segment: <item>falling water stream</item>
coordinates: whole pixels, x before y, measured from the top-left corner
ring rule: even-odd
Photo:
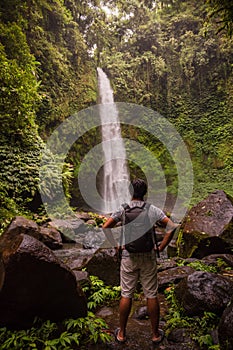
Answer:
[[[123,203],[129,201],[130,197],[128,188],[129,186],[129,173],[127,164],[125,146],[121,134],[121,128],[118,116],[118,112],[116,104],[114,103],[113,92],[108,78],[101,68],[97,68],[98,76],[98,85],[100,101],[99,108],[99,112],[101,120],[102,130],[102,145],[104,156],[102,187],[101,194],[104,200],[104,208],[102,208],[104,213],[109,213],[115,210]]]

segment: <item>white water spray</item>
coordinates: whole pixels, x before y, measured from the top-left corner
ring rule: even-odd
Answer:
[[[106,207],[102,208],[104,213],[110,213],[117,209],[121,204],[130,200],[129,185],[129,175],[124,144],[121,135],[121,128],[118,116],[118,112],[116,104],[114,103],[113,92],[108,78],[101,68],[97,68],[98,76],[98,84],[100,99],[100,103],[99,107],[102,129],[102,144],[105,160],[103,170],[103,180],[102,192],[101,194],[104,200],[105,206]]]

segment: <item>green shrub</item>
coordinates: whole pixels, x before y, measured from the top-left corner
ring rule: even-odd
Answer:
[[[0,336],[1,350],[7,349],[12,350],[32,349],[39,350],[61,350],[84,349],[87,344],[92,342],[97,343],[98,341],[105,342],[110,341],[111,337],[106,331],[107,330],[107,326],[104,320],[95,317],[93,313],[89,312],[86,318],[70,319],[66,320],[59,325],[48,320],[44,322],[40,320],[36,319],[34,325],[32,328],[24,330],[9,330],[5,327],[0,329]]]
[[[203,316],[189,317],[187,316],[182,308],[177,301],[174,293],[175,287],[173,286],[166,289],[165,293],[166,299],[169,303],[169,312],[166,318],[166,332],[169,333],[174,329],[180,328],[184,328],[188,330],[188,333],[192,339],[199,345],[201,349],[216,350],[220,349],[218,345],[214,344],[212,339],[211,332],[214,328],[216,328],[219,322],[219,317],[215,314],[211,312],[204,312]]]

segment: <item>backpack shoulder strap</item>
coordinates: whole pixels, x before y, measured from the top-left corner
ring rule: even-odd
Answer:
[[[122,206],[124,210],[129,209],[130,209],[130,206],[126,203],[124,203],[120,206]]]
[[[145,202],[143,206],[144,208],[145,206],[145,210],[146,208],[149,212],[149,209],[151,205],[152,204],[148,203]]]

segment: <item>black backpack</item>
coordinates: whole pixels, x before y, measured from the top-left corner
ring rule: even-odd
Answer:
[[[131,253],[144,252],[149,252],[153,249],[154,245],[153,237],[154,231],[149,219],[148,213],[150,204],[144,203],[141,207],[137,206],[131,208],[128,204],[123,204],[124,212],[123,211],[122,228],[121,245],[123,245],[127,251]]]

